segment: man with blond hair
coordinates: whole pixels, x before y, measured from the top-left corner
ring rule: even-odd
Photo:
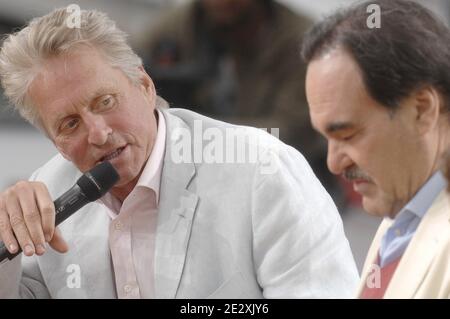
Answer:
[[[215,121],[187,110],[161,108],[152,80],[142,66],[141,60],[126,43],[125,36],[105,14],[95,11],[81,11],[80,28],[71,28],[66,25],[68,14],[64,8],[32,21],[27,27],[5,39],[0,54],[0,75],[6,95],[24,117],[48,136],[60,153],[35,172],[29,181],[18,183],[0,194],[0,236],[11,254],[21,248],[25,255],[0,264],[0,297],[53,298],[317,298],[350,296],[357,279],[356,269],[336,208],[304,159],[297,151],[262,131]],[[60,230],[55,227],[55,211],[52,200],[72,186],[80,175],[108,159],[120,174],[120,180],[104,198],[86,206],[61,225]],[[237,145],[221,139],[232,131],[243,144]],[[229,157],[230,153],[238,155],[239,161]],[[226,153],[226,163],[219,155]]]

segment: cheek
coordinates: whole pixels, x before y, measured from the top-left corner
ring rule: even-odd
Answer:
[[[395,159],[388,156],[385,153],[381,155],[384,157],[379,157],[379,162],[370,167],[369,173],[374,181],[377,187],[379,192],[379,196],[385,198],[389,198],[398,191],[399,181],[401,185],[403,179],[401,175],[402,165],[398,163]]]
[[[81,170],[89,167],[88,159],[89,157],[87,152],[88,148],[86,143],[84,143],[80,140],[75,141],[73,140],[62,140],[64,141],[59,141],[55,144],[59,152],[68,160],[72,162]]]
[[[378,179],[390,173],[388,172],[392,159],[392,147],[388,141],[393,138],[386,136],[387,137],[381,136],[371,136],[366,139],[362,140],[357,147],[358,151],[355,155],[355,161],[366,173],[370,174],[372,178]]]
[[[136,94],[123,99],[121,102],[121,108],[120,113],[116,114],[110,123],[114,131],[120,134],[128,136],[127,140],[135,144],[139,147],[146,147],[156,127],[154,129],[152,126],[154,122],[154,101],[150,101],[151,98],[141,92],[136,92]]]
[[[115,115],[113,119],[109,122],[112,127],[118,132],[129,133],[136,136],[140,134],[148,126],[146,109],[141,107],[137,104],[130,104],[131,106],[119,114]]]
[[[126,117],[124,117],[120,123],[117,123],[123,130],[130,133],[139,139],[148,139],[151,134],[152,130],[152,123],[154,122],[153,117],[154,119],[153,111],[150,111],[148,107],[138,110],[140,111],[128,113]]]

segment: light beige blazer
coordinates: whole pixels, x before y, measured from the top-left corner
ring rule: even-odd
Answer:
[[[450,298],[450,195],[444,190],[436,199],[424,217],[406,250],[397,268],[385,293],[384,298]],[[370,267],[376,259],[379,248],[381,244],[381,239],[391,224],[391,220],[386,219],[381,224],[376,234],[368,253],[362,273],[360,286],[357,295],[360,295],[366,281],[367,276],[374,269]]]

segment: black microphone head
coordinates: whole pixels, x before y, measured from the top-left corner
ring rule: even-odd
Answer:
[[[88,199],[90,201],[94,201],[100,198],[108,192],[119,180],[119,176],[117,172],[110,162],[106,161],[99,164],[84,174],[78,179],[77,184]]]

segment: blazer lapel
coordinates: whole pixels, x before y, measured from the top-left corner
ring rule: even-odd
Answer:
[[[73,236],[73,254],[77,256],[76,260],[80,270],[82,280],[81,287],[85,294],[85,298],[93,299],[102,298],[117,298],[114,273],[112,263],[108,240],[110,219],[106,211],[100,211],[104,207],[94,202],[91,207],[84,212],[84,218],[79,218],[74,229]]]
[[[63,237],[70,243],[69,251],[65,254],[60,254],[50,249],[45,256],[41,257],[40,265],[43,273],[49,283],[49,288],[54,298],[116,298],[114,274],[112,269],[108,243],[108,232],[109,218],[106,212],[99,211],[99,205],[94,202],[72,217],[72,220],[64,223],[60,226]]]
[[[197,205],[198,197],[195,193],[190,192],[187,188],[196,173],[195,166],[192,162],[186,163],[176,163],[171,159],[172,143],[171,133],[177,128],[182,128],[189,131],[187,126],[178,118],[163,111],[167,123],[166,151],[162,173],[155,249],[155,298],[175,298],[181,278],[185,261],[187,249],[191,231],[192,223]]]
[[[373,268],[373,264],[376,263],[382,238],[384,234],[387,230],[393,223],[393,221],[389,219],[385,218],[381,223],[375,235],[366,257],[362,271],[361,275],[361,279],[356,296],[359,297],[366,285],[367,277],[372,272]]]

